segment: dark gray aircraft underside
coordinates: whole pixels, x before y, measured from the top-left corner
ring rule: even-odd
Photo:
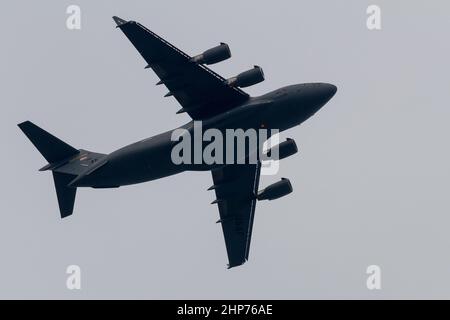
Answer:
[[[61,216],[62,218],[72,215],[77,187],[114,188],[158,179],[186,171],[211,171],[213,183],[209,190],[214,190],[220,218],[218,222],[222,225],[230,267],[238,266],[248,260],[256,202],[260,200],[274,200],[292,192],[292,187],[288,179],[283,178],[263,190],[259,190],[261,162],[240,164],[175,164],[171,158],[173,130],[133,143],[107,155],[75,148],[55,137],[28,120],[18,125],[48,162],[40,171],[52,170]],[[187,113],[193,120],[182,127],[191,133],[194,126],[193,121],[203,121],[204,129],[215,128],[221,131],[228,129],[275,129],[283,131],[298,125],[308,119],[330,100],[337,90],[334,85],[323,83],[312,83],[287,86],[258,97],[251,97],[241,89],[265,80],[262,69],[257,66],[230,79],[225,79],[205,66],[231,58],[230,48],[225,43],[192,57],[178,49],[139,23],[112,17],[117,25],[138,51],[147,63],[145,68],[151,68],[160,79],[157,85],[165,85],[169,91],[166,96],[175,98],[182,107],[177,113]],[[289,139],[278,145],[280,160],[297,152],[295,141]]]

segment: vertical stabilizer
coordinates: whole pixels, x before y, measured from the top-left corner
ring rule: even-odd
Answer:
[[[76,187],[72,187],[68,186],[69,182],[74,179],[75,176],[68,174],[61,173],[57,172],[53,172],[53,176],[60,210],[61,218],[67,217],[73,213],[74,204],[75,200],[76,192]]]
[[[80,151],[67,144],[29,121],[18,124],[19,128],[23,131],[33,144],[49,163],[50,168],[55,164],[70,158],[80,153]],[[77,175],[53,171],[53,176],[58,200],[60,212],[62,218],[66,217],[72,214],[73,210],[76,192],[76,187],[67,186]]]

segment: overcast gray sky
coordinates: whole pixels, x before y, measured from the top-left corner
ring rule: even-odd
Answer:
[[[449,121],[449,67],[450,45],[448,41],[450,3],[446,1],[331,1],[174,1],[8,1],[3,4],[0,59],[1,73],[0,141],[4,152],[1,157],[0,298],[344,298],[450,298]],[[76,147],[107,153],[125,145],[188,122],[188,115],[175,115],[179,107],[173,98],[162,98],[167,90],[155,85],[157,78],[112,21],[113,15],[136,20],[192,56],[223,41],[229,43],[233,58],[211,68],[228,78],[257,64],[263,67],[267,81],[245,90],[255,96],[288,84],[308,82],[330,82],[340,89],[330,103],[306,123],[281,135],[296,139],[300,153],[282,162],[278,176],[262,177],[261,188],[285,176],[291,180],[295,193],[279,200],[258,203],[249,263],[227,271],[227,257],[216,206],[210,205],[215,195],[205,189],[211,185],[210,173],[186,173],[153,182],[111,190],[79,189],[73,216],[61,221],[51,174],[36,171],[46,162],[15,125],[29,119]],[[382,9],[382,31],[369,31],[366,27],[366,7],[377,3]],[[70,291],[65,287],[67,265],[78,264],[82,271],[82,290]],[[366,268],[374,263],[382,269],[382,290],[370,292],[366,287]],[[82,30],[67,30],[65,8],[72,3],[81,6]]]

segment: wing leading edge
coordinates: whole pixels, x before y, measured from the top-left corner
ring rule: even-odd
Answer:
[[[176,113],[186,112],[195,120],[202,120],[227,111],[244,102],[249,98],[248,94],[236,87],[229,86],[225,79],[202,64],[192,62],[191,57],[154,33],[135,21],[126,21],[117,17],[113,17],[114,21],[147,62],[146,68],[151,68],[161,80],[156,84],[164,84],[169,90],[168,96],[174,96],[183,108]],[[228,267],[230,268],[241,265],[248,260],[256,202],[255,196],[258,190],[261,165],[257,164],[248,164],[230,165],[212,171],[214,185],[210,188],[215,190],[217,199],[212,203],[217,203],[222,227],[229,261]]]
[[[187,112],[194,120],[198,120],[205,119],[224,112],[244,102],[249,98],[248,94],[238,88],[228,85],[225,79],[202,64],[198,64],[192,61],[190,56],[177,48],[142,25],[134,21],[126,21],[117,17],[112,17],[117,25],[143,57],[147,63],[147,68],[151,68],[161,80],[157,84],[163,84],[170,90],[166,96],[174,96],[182,107],[177,113]]]
[[[213,203],[217,203],[219,209],[220,221],[224,235],[229,262],[229,268],[241,265],[248,260],[256,202],[255,196],[259,185],[260,171],[260,163],[254,164],[231,165],[212,171],[214,185],[209,189],[214,189],[217,197]]]

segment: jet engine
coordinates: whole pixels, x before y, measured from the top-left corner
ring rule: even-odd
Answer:
[[[282,197],[292,192],[293,190],[292,186],[288,178],[281,178],[281,180],[275,183],[270,185],[264,189],[258,192],[257,196],[257,200],[274,200]]]
[[[209,65],[217,63],[225,60],[231,57],[231,52],[229,46],[225,43],[219,43],[221,44],[217,46],[207,50],[200,54],[191,58],[191,62],[192,61],[199,64],[205,64]]]
[[[264,75],[263,71],[261,67],[255,65],[254,68],[241,73],[235,77],[233,77],[227,80],[227,82],[230,86],[237,87],[247,87],[261,82],[264,81]]]
[[[298,152],[298,149],[294,139],[288,138],[287,139],[287,140],[277,145],[270,149],[267,153],[267,157],[271,159],[272,160],[280,160],[288,157]],[[277,159],[275,159],[271,158],[276,156],[276,152],[278,152],[278,156]]]

